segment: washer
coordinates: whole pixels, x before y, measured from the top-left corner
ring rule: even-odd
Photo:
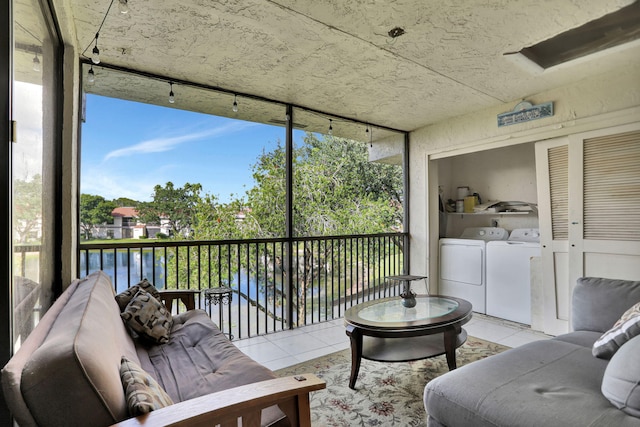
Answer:
[[[486,266],[486,314],[497,317],[529,325],[531,324],[531,307],[530,258],[541,256],[539,229],[516,229],[512,231],[507,241],[487,243],[486,251],[487,255]]]
[[[440,268],[439,291],[440,295],[446,295],[465,299],[471,303],[474,311],[480,313],[486,313],[485,268],[485,254],[487,242],[498,240],[505,240],[509,237],[507,230],[499,227],[473,227],[465,229],[459,238],[444,238],[439,241],[440,248],[439,252]]]

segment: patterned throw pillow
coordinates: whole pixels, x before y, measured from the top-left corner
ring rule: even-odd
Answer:
[[[136,416],[150,412],[174,404],[172,400],[156,381],[156,380],[134,362],[122,355],[120,370],[120,375],[130,416]]]
[[[144,279],[135,285],[122,292],[117,294],[115,298],[120,308],[121,313],[133,298],[138,291],[138,290],[142,289],[150,294],[157,299],[160,300],[160,295],[154,285],[149,282],[145,277]]]
[[[127,326],[139,336],[157,344],[162,344],[168,342],[171,329],[173,324],[173,320],[171,314],[163,304],[146,291],[139,289],[133,298],[125,308],[121,316]]]
[[[610,359],[621,346],[636,335],[640,335],[640,302],[639,302],[626,311],[610,330],[606,332],[595,342],[592,350],[592,354],[597,357],[605,359]]]

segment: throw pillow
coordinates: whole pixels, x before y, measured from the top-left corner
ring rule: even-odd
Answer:
[[[168,342],[171,329],[173,324],[173,320],[171,314],[163,304],[146,291],[139,289],[137,293],[125,308],[121,316],[127,326],[141,337],[157,344],[162,344]]]
[[[120,375],[130,416],[137,416],[174,404],[172,400],[157,382],[155,379],[134,362],[122,355],[120,370]]]
[[[635,336],[640,334],[640,302],[639,302],[626,311],[610,330],[604,333],[594,344],[592,351],[593,355],[600,358],[610,359],[623,344]]]
[[[640,363],[638,363],[638,356],[640,353],[640,335],[625,343],[614,355],[606,367],[601,388],[602,393],[613,405],[629,415],[636,417],[640,417]]]
[[[117,294],[115,298],[120,308],[121,313],[124,310],[131,300],[140,289],[142,289],[149,293],[157,299],[160,300],[160,295],[154,285],[149,282],[146,278],[140,281],[140,282],[124,291],[118,294]]]

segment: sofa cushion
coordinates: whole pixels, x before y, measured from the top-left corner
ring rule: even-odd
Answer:
[[[632,338],[640,334],[640,302],[639,302],[626,311],[609,331],[605,332],[594,344],[593,349],[593,355],[601,358],[610,359],[622,345]]]
[[[125,308],[121,315],[126,325],[140,337],[153,343],[158,344],[162,344],[168,342],[171,329],[173,322],[171,314],[161,302],[143,289],[139,289],[138,291]]]
[[[639,361],[640,353],[640,336],[636,336],[621,347],[612,357],[605,371],[601,389],[603,394],[613,405],[626,413],[635,417],[640,417],[640,365]]]
[[[519,426],[640,426],[640,420],[636,423],[628,423],[629,416],[612,406],[600,390],[607,361],[592,357],[591,348],[556,340],[544,340],[527,344],[470,364],[447,373],[429,382],[425,390],[425,406],[430,417],[445,426],[472,426],[476,427]]]
[[[157,299],[160,300],[160,294],[153,284],[152,284],[145,278],[135,285],[120,293],[115,296],[115,298],[121,311],[123,311],[139,290],[142,289],[149,293]]]
[[[273,372],[244,354],[229,340],[211,320],[205,311],[197,309],[174,315],[174,322],[168,343],[161,346],[153,346],[146,349],[138,349],[142,354],[140,358],[141,367],[155,377],[161,386],[174,401],[182,401],[214,392],[222,391],[235,387],[275,378]],[[283,418],[284,414],[275,405],[262,411],[262,425],[269,425]],[[183,367],[189,365],[189,370]]]
[[[173,404],[172,400],[153,378],[136,363],[123,356],[121,362],[120,373],[130,415],[135,416],[141,415]]]
[[[575,331],[587,330],[603,333],[610,329],[616,323],[623,313],[640,300],[640,281],[635,281],[588,277],[579,278],[572,294],[572,324]]]
[[[115,301],[113,287],[108,277],[100,271],[81,280],[68,299],[57,315],[43,342],[29,357],[22,370],[21,389],[24,400],[37,424],[49,426],[106,426],[129,417],[119,371],[122,354],[138,363],[135,346],[123,323],[119,321],[120,311]],[[64,384],[64,389],[59,388]]]

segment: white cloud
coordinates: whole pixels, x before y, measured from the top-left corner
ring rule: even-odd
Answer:
[[[236,132],[240,131],[255,124],[247,122],[233,122],[226,125],[205,131],[187,134],[174,137],[170,137],[158,138],[140,142],[134,145],[109,152],[105,157],[105,161],[113,158],[130,156],[138,154],[142,154],[163,152],[172,150],[181,144],[189,142]]]

